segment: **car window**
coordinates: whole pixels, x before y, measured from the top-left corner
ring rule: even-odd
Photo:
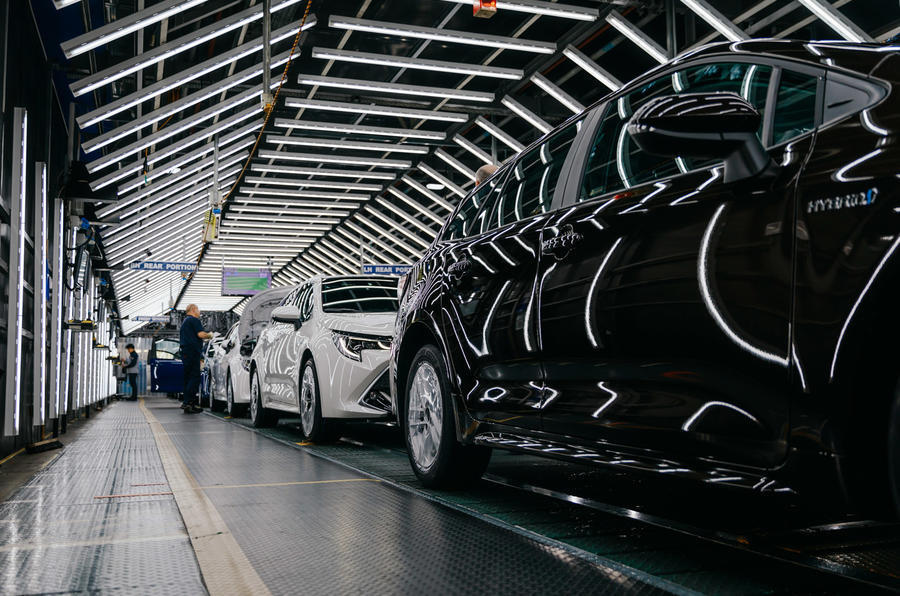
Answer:
[[[301,288],[296,288],[284,297],[279,304],[279,306],[287,306],[295,304],[295,299],[297,295]]]
[[[474,191],[464,198],[448,223],[442,236],[442,240],[453,240],[463,238],[481,233],[486,227],[487,208],[492,202],[491,192],[495,190],[499,190],[501,181],[506,174],[505,170],[500,170],[484,183],[476,187]]]
[[[155,358],[158,360],[173,360],[180,359],[180,343],[177,341],[166,339],[160,339],[155,342],[154,346]]]
[[[773,125],[773,144],[776,145],[813,130],[816,124],[816,103],[818,84],[818,78],[812,75],[800,73],[788,70],[783,70],[781,75],[774,112]]]
[[[763,114],[772,70],[770,66],[747,63],[713,63],[690,67],[650,82],[610,102],[603,117],[590,150],[579,200],[585,200],[620,189],[626,189],[645,182],[674,175],[711,164],[714,160],[692,160],[685,158],[672,159],[651,155],[640,150],[627,133],[626,125],[636,110],[652,99],[672,94],[730,92],[739,94]],[[761,124],[759,134],[763,133]]]
[[[397,286],[397,278],[386,278],[382,279],[360,278],[351,278],[322,281],[322,310],[327,313],[358,312],[366,313],[385,312],[394,312],[398,311]]]
[[[299,295],[298,305],[301,315],[304,320],[309,318],[311,314],[314,301],[314,284],[308,284]]]
[[[491,223],[491,227],[508,224],[550,210],[562,166],[583,121],[579,120],[549,137],[520,157],[512,167],[505,184],[497,199],[496,217]]]

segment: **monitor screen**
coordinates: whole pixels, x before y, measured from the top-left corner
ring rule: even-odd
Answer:
[[[223,268],[222,289],[222,296],[251,296],[271,288],[271,271],[268,269],[248,268]]]

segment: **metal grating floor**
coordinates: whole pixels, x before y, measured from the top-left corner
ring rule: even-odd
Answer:
[[[0,592],[7,594],[114,592],[133,594],[205,594],[205,590],[197,563],[179,512],[171,495],[135,496],[104,498],[113,495],[144,495],[168,492],[168,486],[150,429],[137,406],[115,405],[96,417],[77,439],[65,447],[56,460],[0,505]]]

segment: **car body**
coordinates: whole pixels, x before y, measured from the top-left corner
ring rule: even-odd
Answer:
[[[287,287],[269,289],[255,295],[244,305],[239,322],[234,325],[223,338],[222,346],[223,356],[218,359],[213,371],[213,391],[214,407],[220,408],[224,406],[229,415],[236,416],[241,415],[245,412],[250,400],[250,383],[249,370],[252,351],[258,337],[271,321],[271,312],[293,288]]]
[[[217,400],[217,394],[221,393],[223,385],[221,370],[223,360],[227,353],[225,346],[227,335],[236,327],[235,323],[225,335],[216,334],[205,343],[203,349],[203,362],[201,372],[201,403],[209,406],[212,411],[220,411],[224,405]]]
[[[183,364],[181,358],[180,344],[178,338],[160,337],[153,340],[148,356],[148,364],[150,371],[150,391],[171,394],[184,393],[184,379]]]
[[[900,54],[895,46],[760,40],[708,46],[658,67],[587,109],[525,149],[463,200],[402,286],[391,368],[393,407],[417,453],[431,456],[411,463],[422,480],[437,486],[466,476],[434,472],[441,464],[415,434],[429,399],[413,386],[414,376],[445,375],[438,388],[454,443],[448,461],[483,469],[486,447],[500,447],[762,491],[845,498],[868,492],[886,496],[890,477],[900,504],[900,406],[896,406],[896,347],[871,350],[873,338],[892,338],[900,319],[891,304],[897,294],[900,233],[898,157]]]
[[[279,412],[300,413],[306,436],[321,439],[333,435],[336,420],[358,418],[383,418],[390,415],[390,400],[386,375],[389,356],[390,335],[396,316],[396,279],[383,276],[344,276],[340,277],[315,277],[294,288],[272,312],[272,322],[259,336],[251,358],[251,419],[256,426],[272,423]]]

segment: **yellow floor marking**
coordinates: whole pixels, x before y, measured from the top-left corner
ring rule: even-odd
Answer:
[[[299,446],[310,446],[314,444],[313,442],[309,441],[304,441],[300,442],[296,442],[295,444]]]
[[[151,428],[168,482],[189,534],[207,590],[211,596],[239,594],[251,594],[255,596],[269,596],[270,592],[247,558],[213,504],[202,490],[182,459],[172,440],[162,425],[141,398],[139,405]]]
[[[7,456],[1,460],[0,461],[0,465],[4,464],[8,461],[12,459],[25,451],[25,447],[21,448],[17,451]]]
[[[324,484],[337,483],[362,482],[381,482],[381,479],[367,478],[352,478],[348,479],[321,480],[315,481],[292,481],[272,483],[243,484],[225,485],[215,485],[196,487],[203,490],[226,488],[250,488],[273,487],[295,486]]]

